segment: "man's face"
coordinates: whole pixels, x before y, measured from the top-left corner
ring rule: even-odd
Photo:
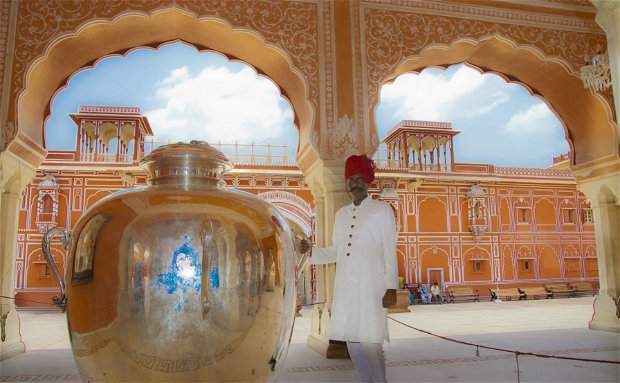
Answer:
[[[365,181],[361,173],[358,173],[347,178],[346,182],[348,191],[350,192],[353,197],[366,196],[367,194],[369,185]]]

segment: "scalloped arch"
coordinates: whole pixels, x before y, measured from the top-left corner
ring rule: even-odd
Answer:
[[[417,73],[428,67],[445,68],[452,65],[463,63],[484,73],[493,73],[499,75],[507,81],[522,85],[534,96],[544,100],[563,125],[572,153],[571,166],[588,163],[597,159],[618,155],[618,133],[613,112],[610,105],[603,96],[584,88],[578,74],[571,68],[570,64],[557,57],[549,57],[537,48],[529,46],[519,46],[514,42],[500,36],[491,36],[480,40],[468,39],[460,39],[449,45],[429,45],[417,55],[405,57],[382,83],[392,82],[397,76],[407,72]],[[371,105],[370,116],[374,116],[376,105]],[[374,121],[371,117],[371,129],[376,129]]]
[[[312,221],[314,214],[311,206],[304,200],[300,197],[290,192],[277,190],[259,193],[258,196],[270,202],[280,209],[281,213],[287,218],[299,226],[299,227],[307,236],[311,235],[312,225]]]
[[[472,255],[479,255],[481,251],[486,257],[486,259],[490,260],[491,258],[490,252],[486,249],[479,246],[474,246],[474,247],[467,249],[463,254],[463,259],[468,259],[468,255],[472,252]],[[473,254],[473,253],[478,251],[478,254]]]
[[[420,253],[420,259],[426,255],[432,254],[432,256],[437,256],[438,253],[442,253],[441,254],[446,256],[449,261],[449,253],[445,250],[442,248],[435,246],[433,246],[426,249]],[[434,254],[431,252],[433,251],[435,250],[438,252]]]
[[[43,56],[35,61],[27,71],[24,90],[19,94],[17,104],[17,125],[19,130],[43,147],[43,120],[49,115],[49,103],[58,90],[65,86],[70,78],[77,72],[94,65],[103,58],[113,55],[123,55],[138,48],[155,48],[174,41],[182,41],[195,47],[198,51],[208,50],[221,53],[231,60],[239,60],[255,68],[258,74],[267,77],[279,87],[283,96],[289,100],[294,111],[295,123],[299,130],[299,149],[310,143],[310,134],[315,120],[315,110],[308,96],[308,85],[301,71],[293,66],[287,53],[278,47],[266,43],[257,33],[247,29],[233,29],[226,21],[213,17],[201,18],[173,7],[149,14],[130,12],[124,13],[109,21],[93,20],[80,27],[73,33],[62,35],[50,43]]]
[[[29,275],[30,267],[34,265],[31,261],[35,255],[43,254],[40,248],[38,249],[34,249],[29,252],[25,257],[23,266],[24,268],[23,278],[24,278],[23,282],[22,282],[24,286],[27,286],[29,282],[28,273]],[[66,253],[52,246],[50,250],[54,261],[58,263],[62,262],[62,265],[66,265],[67,260],[66,257]],[[54,280],[52,283],[56,283]]]
[[[572,244],[570,244],[563,249],[562,254],[561,253],[562,258],[566,257],[570,257],[576,255],[581,256],[581,255],[578,248]]]
[[[530,257],[534,256],[535,258],[536,254],[533,251],[530,246],[526,245],[521,245],[518,250],[516,254],[517,258]]]
[[[548,203],[555,207],[554,201],[550,198],[546,197],[542,197],[534,201],[534,203],[533,205],[535,209],[538,205],[539,204],[543,202]]]
[[[419,212],[419,209],[422,204],[423,203],[428,200],[437,200],[441,203],[442,203],[447,209],[448,205],[447,201],[444,200],[438,196],[424,196],[424,197],[419,199],[418,202],[417,207]]]
[[[545,244],[547,245],[543,245],[539,250],[539,256],[543,255],[544,251],[546,248],[550,248],[552,251],[554,256],[559,260],[560,260],[560,255],[555,247],[549,244]]]

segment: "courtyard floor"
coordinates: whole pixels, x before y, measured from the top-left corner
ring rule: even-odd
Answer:
[[[517,358],[515,353],[479,348],[477,354],[474,346],[457,343],[415,330],[411,326],[441,336],[473,344],[518,352],[584,359],[620,361],[620,334],[589,330],[588,323],[592,315],[593,297],[522,301],[486,302],[410,306],[410,313],[390,314],[391,342],[384,345],[389,382],[620,382],[620,364],[546,358],[520,354]],[[79,382],[80,378],[72,357],[64,313],[21,311],[20,317],[23,340],[27,348],[26,352],[0,363],[0,382]],[[288,356],[278,382],[357,382],[357,375],[349,359],[326,359],[305,345],[310,331],[310,308],[303,308],[301,317],[297,317]]]

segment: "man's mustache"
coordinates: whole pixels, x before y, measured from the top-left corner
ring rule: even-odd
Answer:
[[[349,189],[349,192],[359,191],[363,191],[363,188],[359,187],[353,187]]]

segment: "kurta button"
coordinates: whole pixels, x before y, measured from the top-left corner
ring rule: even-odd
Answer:
[[[357,216],[353,216],[353,219],[357,218],[355,217]]]
[[[354,228],[356,226],[352,225],[351,224],[351,228]]]
[[[345,254],[348,256],[350,256],[350,253]]]
[[[351,243],[348,243],[349,248],[351,245]]]
[[[349,238],[352,238],[353,237],[352,234],[349,234]]]

